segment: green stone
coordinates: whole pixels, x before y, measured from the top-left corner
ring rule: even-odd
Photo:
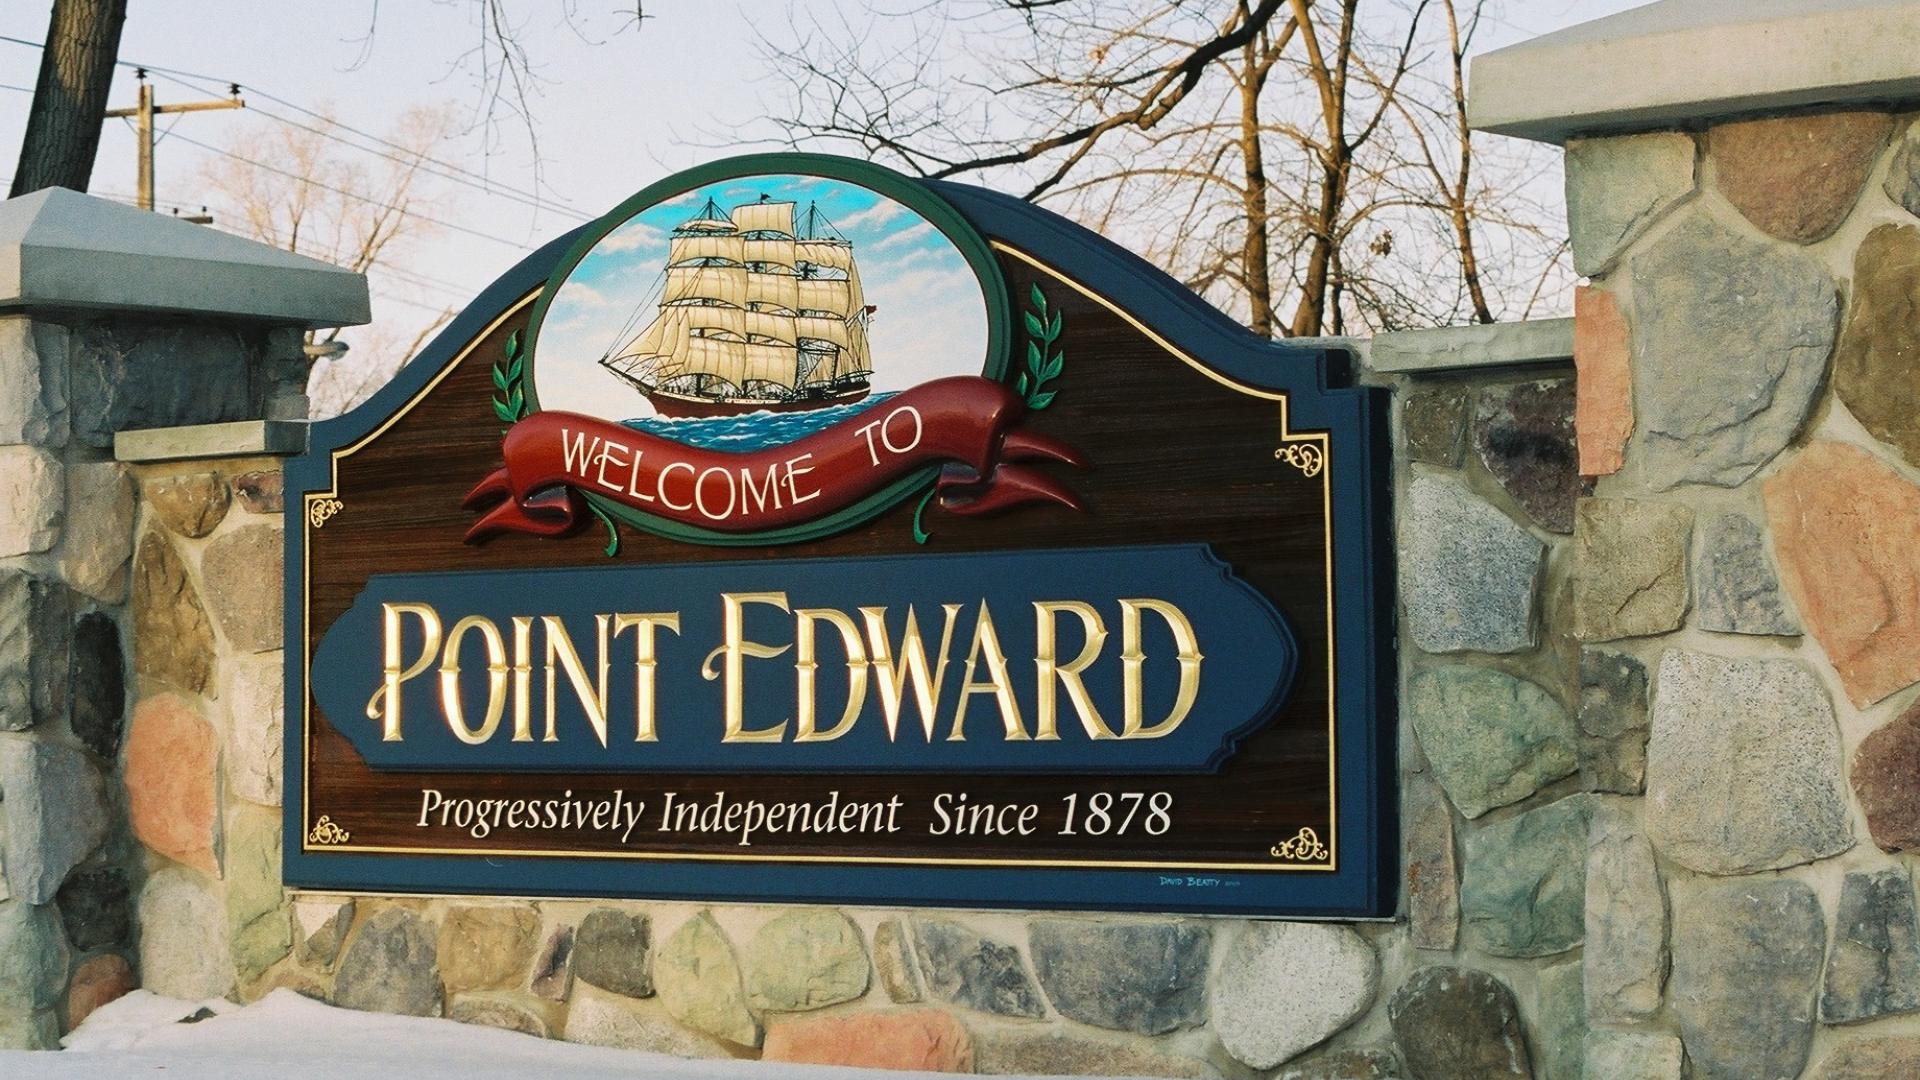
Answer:
[[[1543,957],[1564,952],[1580,944],[1584,935],[1586,850],[1593,797],[1580,794],[1483,828],[1468,837],[1461,901],[1464,923],[1478,932],[1484,950],[1498,956]]]
[[[1409,682],[1408,711],[1420,744],[1440,784],[1465,817],[1476,818],[1495,808],[1525,799],[1547,783],[1573,773],[1579,764],[1574,718],[1550,695],[1538,685],[1492,669],[1463,665],[1445,665],[1419,672]]]
[[[654,962],[654,986],[672,1016],[688,1027],[742,1046],[759,1047],[763,1030],[746,1003],[740,968],[728,939],[709,913],[703,912],[689,920],[667,939]]]
[[[845,915],[827,908],[786,912],[766,924],[749,943],[743,957],[744,979],[749,1001],[755,1008],[782,1011],[810,1010],[859,998],[867,991],[871,969],[860,931]]]
[[[281,874],[280,822],[277,813],[249,806],[234,809],[226,825],[226,905],[233,958],[243,982],[257,976],[290,951],[293,943],[290,910],[285,903]]]

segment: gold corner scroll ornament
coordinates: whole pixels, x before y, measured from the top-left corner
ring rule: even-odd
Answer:
[[[311,501],[308,506],[308,519],[312,528],[318,529],[345,507],[341,499],[335,498],[319,498]]]
[[[1324,862],[1330,858],[1330,852],[1321,842],[1313,828],[1304,826],[1296,835],[1275,845],[1270,849],[1270,853],[1274,858],[1308,862]]]
[[[1275,450],[1274,457],[1298,468],[1305,476],[1310,478],[1319,475],[1325,465],[1325,455],[1320,446],[1313,442],[1292,442]]]
[[[329,815],[320,815],[306,838],[309,844],[324,846],[332,846],[348,843],[352,834],[330,820]]]

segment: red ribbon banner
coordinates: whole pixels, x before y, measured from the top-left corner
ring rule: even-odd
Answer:
[[[504,464],[471,490],[463,505],[482,514],[465,535],[468,543],[482,543],[508,531],[555,537],[573,532],[585,522],[585,492],[673,521],[726,533],[755,533],[829,516],[927,464],[943,465],[935,490],[943,508],[962,515],[988,514],[1026,503],[1053,502],[1080,510],[1080,501],[1058,481],[1026,462],[1049,460],[1085,467],[1083,455],[1061,441],[1020,427],[1028,411],[1023,399],[995,380],[959,375],[924,383],[789,444],[747,452],[698,448],[604,420],[568,412],[538,412],[511,426],[503,439]]]

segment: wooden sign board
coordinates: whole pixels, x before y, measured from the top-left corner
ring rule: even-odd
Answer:
[[[1047,211],[972,187],[912,180],[862,162],[807,154],[732,158],[664,180],[505,274],[366,406],[314,427],[311,451],[288,468],[286,879],[293,885],[342,889],[1341,915],[1390,914],[1395,857],[1385,406],[1379,392],[1351,386],[1344,353],[1259,340],[1136,257]]]

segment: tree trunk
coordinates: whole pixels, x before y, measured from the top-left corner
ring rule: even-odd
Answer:
[[[1271,337],[1273,333],[1273,300],[1270,276],[1269,223],[1268,189],[1261,138],[1260,98],[1266,71],[1256,51],[1255,41],[1250,41],[1243,49],[1244,70],[1241,82],[1241,127],[1240,136],[1243,168],[1242,191],[1245,228],[1243,267],[1251,314],[1250,328],[1263,337]]]
[[[54,185],[84,191],[88,186],[100,138],[128,0],[53,0],[52,14],[11,193],[14,197]]]

